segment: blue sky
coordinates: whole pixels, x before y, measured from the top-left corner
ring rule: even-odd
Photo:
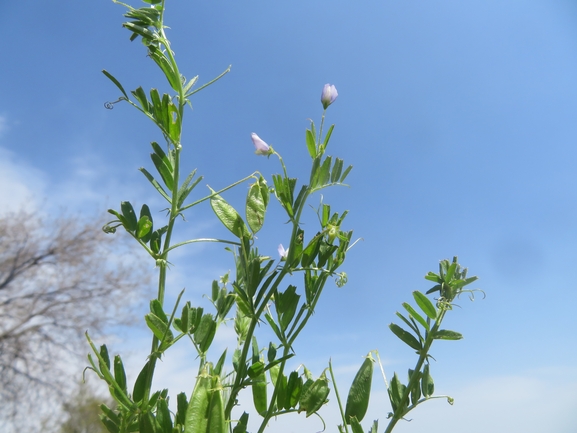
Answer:
[[[345,269],[350,281],[344,288],[328,287],[307,334],[296,347],[299,359],[320,374],[330,356],[343,374],[339,387],[346,389],[365,353],[378,347],[388,373],[405,373],[414,361],[412,354],[387,329],[401,303],[410,300],[412,291],[430,288],[422,277],[442,259],[458,255],[488,296],[472,303],[463,298],[446,325],[466,335],[464,341],[437,343],[432,371],[438,391],[457,398],[454,406],[434,401],[413,413],[414,421],[400,425],[397,432],[469,432],[506,431],[510,433],[573,432],[577,425],[575,317],[577,252],[577,4],[570,1],[385,1],[199,2],[168,1],[169,34],[182,72],[206,82],[233,64],[230,74],[192,99],[194,110],[186,112],[183,163],[187,171],[196,167],[213,188],[220,188],[257,170],[269,176],[281,170],[276,160],[255,156],[249,134],[254,131],[276,148],[294,176],[306,177],[308,160],[303,134],[309,119],[321,120],[320,90],[325,83],[334,83],[340,93],[326,120],[337,125],[328,151],[355,166],[348,179],[351,187],[326,191],[323,199],[337,209],[350,209],[345,225],[363,239],[350,253]],[[0,69],[0,201],[4,211],[23,205],[49,213],[65,209],[92,217],[125,200],[162,206],[136,168],[149,166],[149,141],[160,140],[151,122],[125,104],[105,111],[103,103],[117,99],[118,91],[99,71],[108,69],[130,90],[140,85],[168,90],[142,46],[128,41],[128,32],[121,28],[123,8],[106,1],[19,2],[0,1],[0,31],[5,41]],[[175,294],[184,285],[192,299],[199,302],[210,281],[233,267],[221,247],[202,246],[179,256],[172,280]],[[202,237],[224,234],[207,208],[192,212],[183,233]],[[273,256],[286,231],[281,214],[272,209],[268,229],[261,237],[261,250]],[[191,368],[177,360],[166,362],[162,379],[178,388],[183,379],[174,379],[174,372]],[[378,393],[366,419],[384,418],[389,409]],[[299,419],[273,426],[274,431],[298,431]],[[226,197],[241,204],[245,186]],[[331,408],[326,412],[330,429],[339,421]],[[311,420],[307,429],[322,429]]]

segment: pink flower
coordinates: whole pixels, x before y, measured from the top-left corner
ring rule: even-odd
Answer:
[[[255,147],[256,151],[254,152],[258,155],[264,155],[269,156],[272,152],[272,150],[270,146],[260,138],[255,132],[251,133],[251,138]]]

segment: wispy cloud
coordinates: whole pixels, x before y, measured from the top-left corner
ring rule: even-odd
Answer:
[[[43,196],[46,183],[46,177],[44,173],[23,161],[19,160],[15,154],[6,148],[0,147],[0,213],[5,213],[17,211],[23,209],[34,211],[38,209],[40,205],[39,198]],[[0,135],[2,134],[3,122],[0,117]]]

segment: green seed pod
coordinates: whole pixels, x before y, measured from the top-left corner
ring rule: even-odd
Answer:
[[[298,412],[306,411],[306,417],[308,417],[319,410],[322,405],[326,403],[330,390],[328,386],[328,381],[324,371],[323,373],[302,395]]]
[[[210,390],[212,383],[212,379],[208,372],[208,364],[206,364],[203,370],[198,378],[186,412],[185,425],[184,433],[206,433],[208,422],[207,413],[209,408],[210,398]]]
[[[206,433],[227,433],[226,423],[225,419],[223,397],[223,388],[220,381],[220,376],[215,376],[215,385],[211,393],[207,426]]]
[[[287,398],[285,401],[285,409],[289,410],[297,405],[301,395],[303,384],[303,380],[296,371],[292,371],[289,377],[287,388]]]
[[[267,389],[266,374],[263,370],[259,376],[253,380],[252,388],[253,400],[255,408],[260,415],[264,417],[266,415],[268,407],[267,394]]]
[[[374,362],[375,362],[370,353],[369,353],[356,375],[351,386],[347,399],[345,413],[345,421],[350,424],[350,418],[355,417],[360,422],[364,418],[369,404]]]

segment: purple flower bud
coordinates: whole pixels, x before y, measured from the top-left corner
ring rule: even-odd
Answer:
[[[278,248],[278,252],[281,259],[282,260],[286,260],[286,259],[288,255],[288,250],[289,249],[285,250],[282,244],[279,244]]]
[[[321,95],[321,101],[323,105],[324,109],[325,109],[335,101],[338,95],[335,85],[325,84]]]
[[[260,138],[255,132],[251,133],[251,137],[256,150],[255,153],[258,155],[264,155],[269,156],[272,152],[272,150],[269,145]]]

